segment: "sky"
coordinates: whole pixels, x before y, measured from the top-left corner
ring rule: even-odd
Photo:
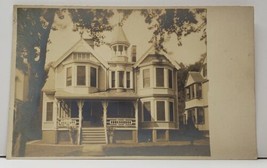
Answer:
[[[73,25],[70,17],[66,12],[64,19],[58,19],[56,16],[54,24],[58,27],[58,31],[51,31],[49,38],[51,42],[48,46],[47,58],[46,63],[53,61],[55,61],[59,58],[75,44],[81,37],[79,32],[73,32]],[[206,46],[204,41],[200,41],[201,33],[193,33],[187,36],[182,38],[182,46],[177,45],[176,37],[177,36],[173,35],[166,39],[165,46],[167,48],[169,56],[173,58],[178,62],[181,62],[186,65],[192,64],[200,59],[201,54],[206,53]],[[152,36],[152,31],[147,29],[148,25],[145,22],[143,17],[137,12],[133,12],[129,17],[124,23],[122,27],[131,45],[137,45],[137,59],[141,57],[149,48],[152,44],[148,42]],[[99,47],[95,47],[95,49],[104,59],[108,61],[111,57],[111,50],[108,45],[103,45]],[[116,25],[120,21],[121,15],[116,12],[110,21],[112,25]],[[112,32],[104,32],[105,37],[104,42],[110,42],[114,33]],[[83,37],[86,38],[90,38],[84,32]]]

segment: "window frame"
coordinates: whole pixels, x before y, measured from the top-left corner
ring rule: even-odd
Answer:
[[[166,121],[166,105],[165,100],[156,100],[156,115],[157,121]],[[162,110],[163,110],[163,114],[161,114],[164,118],[159,119],[159,117],[162,117],[158,114],[160,114],[159,111]],[[160,105],[157,103],[163,103],[163,107],[162,105],[163,108],[159,110],[158,107],[162,107],[157,105]]]
[[[174,79],[173,76],[173,70],[172,70],[168,68],[167,67],[168,75],[168,88],[173,89],[173,82],[174,84],[173,79]],[[171,76],[171,81],[170,79]],[[171,74],[171,75],[170,76],[170,74]]]
[[[73,81],[72,83],[73,76],[72,71],[73,73],[73,67],[71,66],[67,67],[66,68],[66,74],[65,72],[66,76],[66,83],[65,83],[67,87],[72,86]],[[69,71],[68,70],[70,69],[70,75],[69,73],[70,77],[68,77],[68,73]],[[69,82],[71,83],[68,83]]]
[[[46,102],[46,121],[49,122],[53,121],[53,117],[54,119],[53,115],[54,111],[53,106],[54,108],[54,103],[52,102]],[[50,110],[52,111],[47,111]]]
[[[164,67],[155,67],[155,72],[156,76],[155,81],[155,86],[158,88],[164,88],[165,86],[165,72],[164,72],[166,68]],[[160,75],[158,75],[158,71],[156,70],[161,69],[162,69],[162,77],[160,78],[159,79]],[[160,82],[160,84],[161,84],[162,81],[162,85],[157,85],[159,84],[157,83]]]
[[[90,87],[94,87],[97,88],[98,86],[98,69],[96,67],[92,66],[89,67],[90,71],[90,78],[89,76],[90,82]],[[95,69],[95,81],[94,79],[95,85],[92,85],[93,80],[92,79],[92,69]]]
[[[152,120],[152,101],[144,101],[142,104],[142,112],[143,116],[142,114],[143,122],[151,122]],[[149,115],[149,118],[151,119],[147,120],[146,119],[146,113],[145,108],[146,108],[145,105],[147,103],[149,103],[149,111],[146,112],[148,112],[147,115]]]
[[[131,72],[130,71],[126,71],[126,88],[131,88]]]
[[[174,122],[175,121],[174,118],[175,118],[174,111],[174,102],[172,101],[167,102],[169,103],[169,110],[168,108],[169,116],[169,120],[170,122]],[[171,112],[171,108],[172,106],[172,110]],[[172,117],[171,118],[171,116],[172,116]]]
[[[79,86],[86,86],[86,65],[77,65],[76,68],[76,85]],[[80,68],[83,67],[84,69],[84,80],[82,84],[80,82],[79,84],[79,79],[80,71],[78,74],[78,68]]]
[[[151,84],[150,80],[150,76],[151,72],[150,74],[150,68],[146,68],[142,70],[143,84],[143,88],[150,88]],[[145,71],[148,71],[148,76],[145,76]]]

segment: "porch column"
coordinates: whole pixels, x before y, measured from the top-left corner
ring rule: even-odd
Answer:
[[[81,142],[81,131],[82,117],[82,110],[84,103],[84,101],[82,100],[78,100],[77,103],[79,110],[79,126],[77,140],[79,146]]]
[[[134,101],[133,105],[134,103],[135,113],[135,117],[136,123],[135,121],[136,127],[136,129],[134,137],[135,135],[135,142],[138,143],[138,127],[139,123],[138,110],[138,99],[135,101]]]
[[[105,131],[105,135],[106,143],[106,145],[108,141],[107,140],[107,123],[106,125],[107,117],[107,113],[108,101],[102,101],[103,115],[103,123]]]

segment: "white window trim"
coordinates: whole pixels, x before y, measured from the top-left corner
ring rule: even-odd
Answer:
[[[73,79],[75,75],[74,74],[74,67],[71,65],[69,65],[64,68],[65,69],[64,76],[64,83],[65,87],[70,87],[74,86]],[[71,72],[72,76],[71,81],[71,85],[69,86],[67,86],[67,69],[70,68],[73,70]],[[57,77],[56,78],[57,80]]]

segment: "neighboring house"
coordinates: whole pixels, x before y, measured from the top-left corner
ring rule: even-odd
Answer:
[[[184,118],[185,118],[184,122],[188,125],[193,124],[198,130],[203,131],[208,137],[209,125],[208,118],[209,114],[208,105],[208,90],[209,86],[208,86],[207,65],[207,59],[205,56],[204,62],[203,60],[201,71],[199,72],[194,72],[190,71],[188,74],[185,87],[186,91],[186,100]]]
[[[47,80],[43,88],[42,138],[45,143],[70,143],[70,137],[74,137],[73,141],[78,144],[101,143],[111,143],[110,136],[117,143],[152,141],[168,141],[173,131],[178,129],[177,84],[177,71],[179,67],[177,63],[165,53],[156,53],[153,46],[137,60],[136,49],[135,45],[131,46],[121,26],[116,26],[114,32],[114,36],[110,45],[112,56],[109,61],[104,60],[105,55],[99,55],[94,49],[93,41],[82,38],[60,58],[54,62],[49,71]]]
[[[28,97],[29,83],[29,78],[28,74],[22,71],[23,70],[16,69],[15,72],[15,95],[14,112],[14,117],[13,115],[14,122],[12,123],[16,123],[18,119],[19,110],[22,103],[28,101]]]

